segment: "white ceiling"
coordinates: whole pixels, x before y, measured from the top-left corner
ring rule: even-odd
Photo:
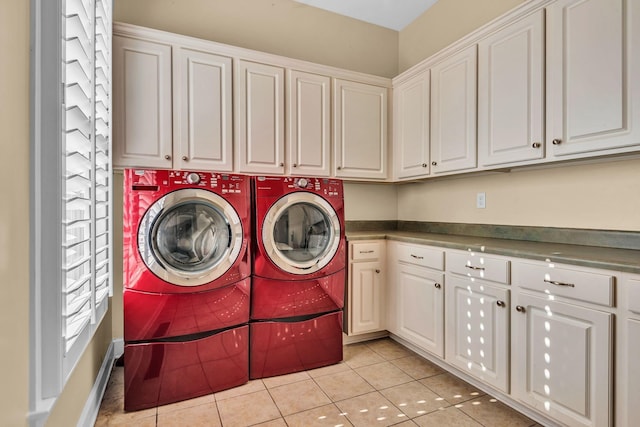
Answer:
[[[402,30],[406,26],[419,16],[438,0],[295,0],[295,1],[343,15],[398,31]]]

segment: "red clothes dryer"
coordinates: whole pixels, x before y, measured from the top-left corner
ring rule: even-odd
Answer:
[[[342,181],[334,179],[295,177],[254,177],[255,236],[254,240],[250,335],[250,378],[261,378],[305,370],[336,363],[342,360],[342,327],[345,285],[346,245],[344,234],[344,207]]]
[[[251,230],[251,186],[249,177],[214,173],[155,170],[124,170],[123,238],[125,373],[125,410],[137,410],[188,399],[243,384],[248,381],[248,348],[251,266],[249,237]]]

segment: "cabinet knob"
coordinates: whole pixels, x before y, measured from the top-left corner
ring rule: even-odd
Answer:
[[[291,166],[295,168],[297,167],[297,164],[295,163]]]
[[[188,157],[186,156],[182,156],[182,160],[184,161],[188,161]]]
[[[560,139],[553,139],[552,142],[553,145],[560,145],[562,142],[562,140]]]
[[[338,167],[335,169],[340,170],[343,168],[341,166],[336,166]]]
[[[376,273],[380,273],[382,271],[380,269],[376,269],[375,271]]]
[[[170,160],[171,158],[171,156],[170,155],[166,155],[163,157],[167,160]]]
[[[505,307],[505,305],[506,305],[504,301],[499,300],[497,301],[496,302],[497,306],[500,307]]]
[[[282,161],[279,165],[280,167],[284,167],[284,163]]]
[[[427,163],[423,163],[422,166],[424,168],[426,168],[428,166]]]
[[[436,161],[432,161],[431,163],[433,166],[437,166],[437,162]]]
[[[441,284],[439,283],[435,283],[434,286],[436,289],[441,289]]]
[[[524,313],[526,311],[524,306],[518,305],[516,307],[516,311],[522,313]]]
[[[533,148],[537,148],[536,149],[541,147],[541,143],[539,142],[534,142],[532,145]]]

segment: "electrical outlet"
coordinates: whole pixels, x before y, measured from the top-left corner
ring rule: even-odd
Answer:
[[[477,195],[476,204],[477,208],[483,209],[486,208],[486,193],[482,192],[481,193],[477,193]]]

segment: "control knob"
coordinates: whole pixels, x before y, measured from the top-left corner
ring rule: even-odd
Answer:
[[[193,173],[193,172],[188,174],[186,179],[189,184],[196,184],[200,183],[201,178],[200,177],[197,173]]]
[[[308,184],[308,180],[305,178],[300,178],[297,183],[300,188],[306,188]]]

